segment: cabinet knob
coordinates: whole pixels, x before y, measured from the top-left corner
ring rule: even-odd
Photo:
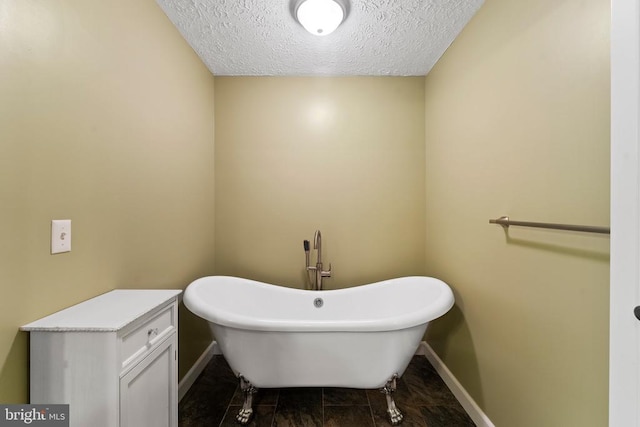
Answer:
[[[158,335],[158,328],[153,328],[148,330],[148,337],[150,338]]]

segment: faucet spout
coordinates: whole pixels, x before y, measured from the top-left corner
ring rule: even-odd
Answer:
[[[314,248],[317,252],[317,263],[321,263],[322,261],[321,241],[322,239],[320,230],[316,230],[314,236]]]

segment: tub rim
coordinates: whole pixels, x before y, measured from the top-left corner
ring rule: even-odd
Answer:
[[[202,277],[193,281],[185,290],[183,300],[186,307],[194,314],[212,323],[231,328],[247,330],[282,332],[372,332],[400,330],[428,323],[443,315],[451,309],[455,302],[452,290],[446,283],[439,279],[427,276],[405,276],[342,289],[316,291],[286,287],[234,276],[218,275]],[[244,281],[253,286],[277,288],[276,292],[288,294],[308,295],[310,299],[321,298],[331,295],[364,292],[361,287],[390,286],[388,282],[428,279],[432,286],[437,286],[440,293],[422,310],[416,310],[396,316],[367,319],[303,319],[299,320],[283,319],[262,319],[217,308],[215,314],[197,291],[212,279],[222,279],[234,281]]]

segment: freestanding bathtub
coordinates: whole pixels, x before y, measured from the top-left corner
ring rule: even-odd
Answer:
[[[188,286],[184,294],[184,303],[189,310],[208,321],[225,358],[240,380],[245,396],[245,405],[236,419],[245,425],[253,415],[251,397],[256,388],[316,387],[380,388],[386,393],[392,424],[400,424],[402,417],[391,397],[395,384],[395,379],[403,374],[422,339],[429,322],[446,313],[454,305],[454,297],[448,285],[435,278],[418,276],[398,278],[345,289],[317,291],[294,289],[230,276],[211,276],[197,279]]]

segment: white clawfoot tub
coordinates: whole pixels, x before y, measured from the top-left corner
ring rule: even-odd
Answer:
[[[317,291],[294,289],[230,276],[211,276],[194,280],[184,292],[184,303],[189,310],[208,321],[224,356],[233,371],[240,379],[246,394],[244,413],[238,414],[238,422],[247,423],[252,414],[250,397],[255,388],[315,387],[386,388],[392,422],[398,425],[403,415],[391,413],[397,410],[390,395],[395,385],[395,378],[402,375],[419,345],[430,322],[446,313],[454,304],[453,293],[446,283],[434,278],[418,276],[398,278],[345,289]]]

